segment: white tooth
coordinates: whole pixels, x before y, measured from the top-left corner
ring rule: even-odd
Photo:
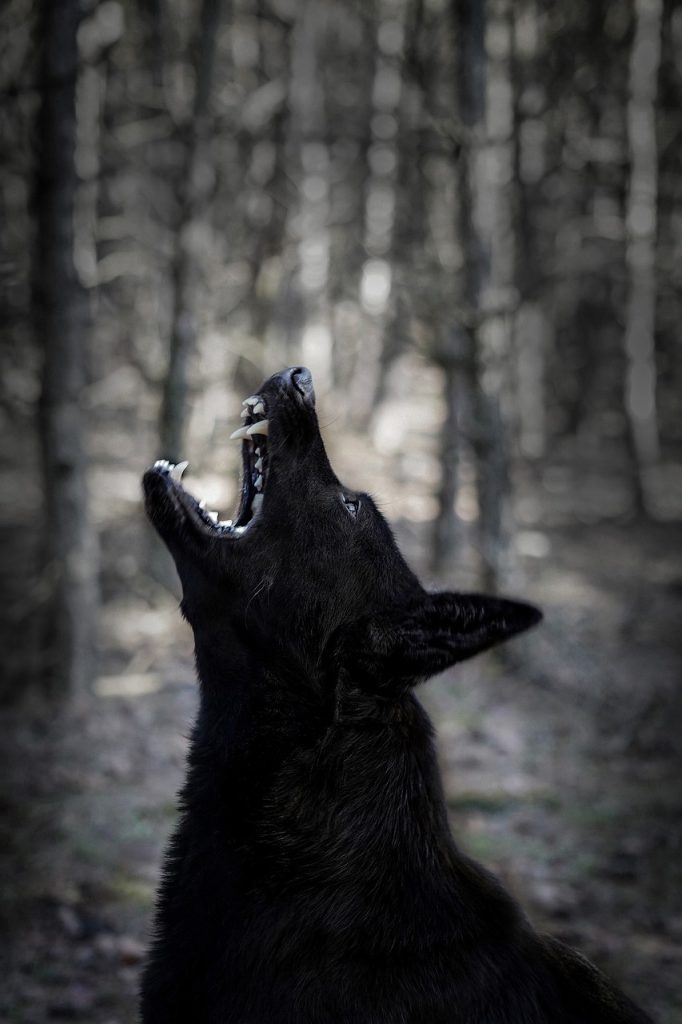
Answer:
[[[209,510],[207,510],[207,515],[212,519],[214,523],[218,523],[219,514],[217,511]]]
[[[242,534],[247,528],[246,526],[237,526],[234,528],[234,532],[238,534]]]
[[[177,464],[170,469],[170,474],[173,479],[177,481],[181,481],[183,475],[189,464],[188,461],[183,461]]]
[[[242,409],[240,413],[240,417],[244,419],[245,418],[249,416],[250,412],[249,408],[247,407],[246,407]]]
[[[257,457],[260,457],[261,455],[261,449],[259,446],[255,446],[254,449],[254,451]]]
[[[256,479],[255,483],[255,487],[257,491],[261,491],[263,486],[263,478],[260,474]]]
[[[269,427],[269,420],[263,419],[245,429],[245,433],[251,436],[256,434],[261,435],[267,435]]]
[[[252,406],[256,404],[259,400],[259,396],[252,395],[242,402],[243,405]]]
[[[245,427],[241,427],[234,431],[230,436],[229,440],[237,439],[241,439],[247,436],[249,430]]]
[[[262,401],[255,405],[254,404],[252,411],[254,415],[265,415],[265,407]]]
[[[206,502],[203,498],[202,500],[200,500],[198,504],[200,509],[205,510],[206,506]]]
[[[232,520],[220,520],[217,524],[222,527],[228,528],[232,527]]]
[[[257,472],[261,473],[261,472],[263,468],[263,460],[262,458],[258,458],[255,463],[255,468]]]
[[[260,511],[263,503],[263,495],[259,493],[255,495],[252,501],[252,510],[255,515]]]

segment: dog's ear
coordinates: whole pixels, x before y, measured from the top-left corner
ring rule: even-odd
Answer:
[[[362,618],[339,630],[332,640],[329,651],[333,670],[358,686],[379,690],[413,684],[508,639],[538,623],[543,616],[538,609],[526,603],[483,595],[450,593],[430,594],[386,613]]]

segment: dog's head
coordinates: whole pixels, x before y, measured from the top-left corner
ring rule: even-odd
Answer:
[[[318,427],[311,374],[306,368],[296,367],[270,377],[244,404],[243,425],[235,434],[241,439],[243,472],[240,504],[234,521],[220,521],[192,496],[180,482],[181,468],[159,461],[143,477],[147,513],[174,558],[183,587],[183,611],[194,630],[198,654],[209,644],[212,662],[231,658],[236,646],[272,666],[285,660],[312,676],[349,673],[359,683],[370,686],[414,682],[526,629],[540,618],[539,612],[528,605],[479,595],[427,594],[400,554],[390,529],[369,495],[341,485],[330,465]]]

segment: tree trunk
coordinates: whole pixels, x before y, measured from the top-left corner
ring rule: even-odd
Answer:
[[[345,9],[336,34],[329,40],[324,56],[325,121],[331,145],[330,204],[330,249],[328,295],[333,342],[332,357],[332,376],[334,388],[344,399],[344,415],[350,415],[354,401],[351,383],[359,352],[364,341],[357,329],[353,313],[349,313],[348,296],[356,293],[366,255],[362,230],[364,219],[364,198],[370,173],[369,154],[372,137],[371,125],[373,110],[371,101],[375,68],[377,0],[368,0],[361,6]],[[351,110],[344,101],[344,92],[339,84],[356,88],[359,101]],[[351,70],[347,68],[347,55],[352,49],[355,63]]]
[[[470,392],[463,383],[472,376],[471,370],[473,357],[471,332],[464,330],[457,324],[452,324],[448,336],[434,355],[434,361],[441,366],[445,412],[439,441],[440,483],[437,495],[438,509],[433,526],[431,550],[431,563],[434,571],[443,572],[452,567],[452,563],[459,539],[459,523],[455,507],[458,494],[459,477],[461,424],[465,421],[468,413],[467,400]]]
[[[514,5],[514,31],[512,67],[514,155],[515,233],[514,276],[518,293],[518,308],[514,319],[515,413],[515,434],[521,455],[527,460],[539,460],[546,450],[545,381],[545,360],[552,327],[544,313],[541,300],[542,259],[537,246],[532,214],[535,194],[546,172],[546,131],[541,116],[547,108],[546,88],[542,68],[546,58],[546,40],[540,29],[538,0],[523,0]],[[537,107],[528,110],[524,93],[531,86]]]
[[[92,674],[97,602],[97,541],[89,510],[82,402],[89,330],[88,300],[75,268],[74,219],[78,181],[75,162],[77,121],[75,100],[78,71],[77,31],[81,16],[79,0],[44,1],[42,15],[42,99],[38,125],[38,155],[36,189],[38,232],[34,282],[35,292],[36,329],[44,356],[40,414],[45,500],[45,536],[46,564],[51,586],[47,645],[46,684],[56,694],[86,686]]]
[[[427,101],[426,69],[422,66],[421,41],[424,17],[423,0],[411,0],[406,5],[404,20],[405,41],[402,58],[405,67],[397,112],[398,123],[394,191],[395,211],[389,260],[394,278],[388,316],[383,326],[377,374],[370,411],[377,409],[385,398],[391,368],[409,345],[409,319],[411,311],[405,297],[410,294],[411,277],[415,274],[415,255],[424,251],[427,232],[426,187],[423,175],[425,106]]]
[[[330,247],[329,208],[330,155],[326,137],[320,63],[325,38],[326,18],[323,6],[315,0],[306,0],[298,6],[298,16],[291,32],[288,104],[290,115],[290,129],[287,134],[285,154],[288,173],[297,186],[297,201],[291,206],[286,226],[290,262],[283,275],[268,346],[269,355],[273,358],[278,350],[286,363],[290,363],[300,357],[312,370],[322,391],[329,386],[331,375],[331,336],[327,306],[327,288]]]
[[[190,355],[196,343],[197,329],[194,297],[196,284],[194,270],[196,259],[191,242],[193,222],[204,195],[204,187],[200,180],[201,161],[207,159],[206,149],[215,49],[221,17],[222,0],[203,0],[195,65],[195,92],[192,117],[186,128],[187,134],[181,180],[180,206],[175,230],[172,275],[173,302],[168,365],[163,391],[160,420],[160,456],[175,461],[182,459],[187,416],[188,372]]]
[[[362,270],[360,292],[363,310],[362,347],[358,350],[350,386],[353,397],[352,421],[359,427],[366,428],[383,391],[382,374],[388,374],[393,357],[395,336],[390,333],[390,314],[403,300],[398,297],[402,286],[393,279],[394,266],[390,256],[398,256],[394,239],[395,219],[393,213],[397,199],[400,160],[399,143],[405,141],[404,122],[402,139],[398,140],[392,131],[385,139],[381,127],[387,117],[400,123],[406,93],[411,87],[401,74],[403,61],[409,56],[412,38],[408,36],[415,8],[419,7],[421,0],[409,0],[396,7],[381,0],[376,5],[376,44],[370,127],[370,149],[382,153],[382,160],[369,161],[364,200],[363,241],[366,257]],[[393,17],[401,21],[406,42],[396,39],[382,40],[382,27]],[[385,88],[386,80],[399,85]]]
[[[630,174],[626,219],[627,245],[626,257],[629,285],[624,344],[626,360],[625,403],[635,467],[634,479],[635,498],[638,511],[646,511],[649,504],[647,470],[658,458],[659,448],[656,401],[655,315],[656,309],[656,271],[655,266],[658,177],[655,109],[661,42],[662,0],[635,0],[636,25],[631,54],[628,113],[628,140],[630,155]]]
[[[458,234],[466,258],[462,288],[466,322],[457,326],[471,334],[471,359],[460,365],[473,416],[465,428],[475,456],[479,513],[477,528],[481,584],[494,591],[505,571],[509,553],[509,480],[503,398],[507,385],[511,319],[511,285],[513,242],[508,192],[513,168],[510,66],[511,36],[507,0],[499,0],[486,6],[485,0],[452,0],[458,51],[458,108],[467,138],[458,161]],[[489,61],[486,50],[486,7],[494,24],[493,47]]]
[[[489,276],[480,298],[481,317],[477,340],[478,410],[480,433],[477,447],[478,463],[479,530],[484,587],[495,590],[509,577],[512,548],[510,457],[513,394],[510,385],[514,316],[518,303],[514,274],[514,180],[515,158],[512,74],[512,9],[510,0],[487,0],[486,46],[487,62],[484,165],[479,167],[477,179],[484,184],[478,214],[484,245],[489,253]]]

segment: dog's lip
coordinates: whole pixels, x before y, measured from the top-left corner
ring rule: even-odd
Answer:
[[[197,498],[183,486],[182,477],[188,465],[187,461],[175,464],[165,460],[158,460],[149,471],[164,480],[167,494],[171,498],[175,511],[187,518],[202,532],[213,537],[235,539],[239,538],[256,523],[262,514],[265,498],[265,488],[268,477],[267,442],[269,427],[264,396],[254,394],[244,401],[243,426],[233,433],[232,437],[242,441],[242,476],[240,505],[234,520],[221,520],[218,512],[208,509],[205,502]]]
[[[179,479],[171,474],[177,467],[165,460],[159,460],[148,470],[148,474],[161,481],[165,487],[164,493],[170,502],[175,515],[190,523],[203,534],[213,536],[227,534],[226,530],[218,524],[217,513],[212,513],[207,510],[204,502],[198,500],[195,496],[185,489]],[[216,520],[212,519],[215,514]]]
[[[292,373],[288,388],[282,388],[283,374],[277,374],[265,382],[258,391],[243,401],[242,425],[230,437],[242,445],[242,472],[239,506],[234,519],[221,519],[219,513],[208,509],[205,502],[201,501],[183,486],[182,477],[188,462],[175,464],[159,459],[149,471],[164,480],[167,493],[172,500],[175,513],[185,518],[203,535],[212,539],[236,540],[244,536],[260,521],[267,503],[268,480],[271,475],[269,452],[274,425],[276,437],[288,435],[286,410],[291,405],[301,410],[303,406],[315,409],[311,374],[302,367]],[[279,421],[284,414],[284,429]]]
[[[243,536],[260,517],[262,508],[249,518],[248,524],[239,525],[239,517],[243,514],[244,496],[241,504],[240,513],[236,520],[221,520],[218,512],[208,509],[205,501],[199,499],[184,487],[181,482],[170,475],[174,465],[157,461],[148,472],[163,481],[165,485],[165,492],[176,514],[189,521],[203,534],[214,539],[237,539]]]

